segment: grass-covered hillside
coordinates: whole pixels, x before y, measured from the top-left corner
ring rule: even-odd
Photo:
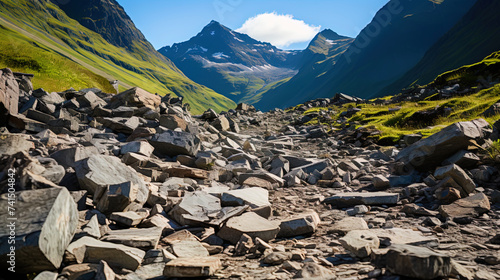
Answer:
[[[34,86],[51,91],[60,91],[69,88],[99,87],[111,92],[108,80],[119,80],[122,89],[137,86],[154,93],[183,96],[194,113],[199,113],[210,107],[220,111],[234,107],[235,103],[204,86],[195,83],[189,79],[169,60],[151,48],[149,42],[133,37],[126,48],[109,39],[109,31],[105,34],[108,39],[82,25],[76,20],[68,16],[59,6],[48,0],[31,1],[27,0],[0,0],[0,47],[2,51],[0,57],[0,67],[9,67],[15,71],[35,73]],[[115,0],[92,1],[96,5],[112,4],[120,6]],[[88,20],[99,21],[90,14]],[[117,13],[124,10],[116,9],[109,12]],[[126,27],[136,30],[133,24]]]
[[[309,124],[325,124],[334,129],[350,127],[369,127],[379,130],[380,134],[374,136],[380,144],[395,144],[403,135],[419,133],[425,137],[437,132],[446,126],[456,122],[482,118],[493,124],[500,119],[500,115],[485,116],[481,114],[493,105],[500,102],[500,52],[496,52],[477,63],[460,67],[460,68],[441,74],[430,84],[409,90],[396,96],[373,100],[357,104],[353,103],[327,108],[311,108],[302,114],[306,115],[320,111],[329,112],[331,118],[314,118]],[[344,113],[352,108],[358,108],[362,110],[346,118]],[[454,90],[449,88],[457,84],[461,86]]]

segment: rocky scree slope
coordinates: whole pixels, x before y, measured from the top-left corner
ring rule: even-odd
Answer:
[[[491,161],[479,147],[488,148],[499,136],[500,125],[496,122],[493,128],[483,119],[455,123],[425,139],[409,136],[407,143],[383,148],[372,142],[366,129],[330,130],[323,125],[304,125],[301,109],[263,113],[244,103],[223,114],[208,110],[194,117],[184,108],[179,98],[158,96],[136,87],[114,96],[95,89],[49,93],[41,89],[33,89],[28,76],[15,74],[8,68],[0,70],[0,107],[2,120],[0,150],[0,181],[3,203],[7,205],[7,192],[16,195],[16,279],[35,274],[35,279],[72,279],[79,277],[142,279],[186,277],[269,279],[391,279],[402,277],[421,279],[451,278],[460,279],[499,279],[500,202],[498,161]],[[340,105],[349,97],[310,101],[306,107]],[[10,250],[0,247],[0,267],[7,269]],[[0,242],[5,245],[11,233],[5,227],[0,230]],[[0,208],[1,219],[8,218],[7,207]]]

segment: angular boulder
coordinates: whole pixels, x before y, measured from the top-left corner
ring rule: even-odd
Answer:
[[[187,193],[179,204],[174,207],[171,211],[170,214],[179,224],[184,225],[197,225],[201,223],[209,222],[210,218],[209,215],[218,213],[222,209],[219,198],[202,191],[196,191],[198,192]]]
[[[459,122],[449,126],[427,138],[423,139],[400,151],[396,158],[397,161],[401,161],[419,170],[426,171],[434,168],[439,164],[457,152],[466,149],[469,145],[471,140],[481,140],[489,133],[490,127],[488,122],[483,119],[478,119],[468,122]]]
[[[46,270],[57,270],[61,265],[65,251],[72,239],[77,229],[78,223],[78,214],[76,204],[66,188],[50,188],[44,189],[24,191],[16,193],[17,199],[14,207],[16,220],[9,220],[12,216],[8,211],[8,198],[6,194],[0,196],[0,201],[5,207],[0,208],[0,219],[6,223],[0,229],[0,267],[7,269],[8,262],[14,254],[16,271],[26,274],[40,272]],[[8,240],[15,240],[15,249],[12,253]],[[11,239],[11,231],[14,231],[14,239]]]
[[[354,230],[347,233],[347,235],[339,239],[340,242],[344,248],[354,254],[356,257],[363,258],[370,256],[372,249],[378,249],[380,245],[380,241],[376,234],[368,230]]]
[[[179,132],[170,130],[163,133],[154,135],[150,141],[151,145],[156,148],[155,149],[158,153],[169,156],[173,157],[179,155],[184,155],[195,156],[200,149],[201,141],[198,137],[190,133],[186,132]]]
[[[123,268],[131,270],[136,270],[140,265],[146,253],[139,249],[123,245],[100,241],[89,237],[83,237],[68,245],[67,252],[75,258],[78,263],[86,262],[93,263],[98,263],[102,260],[106,261],[111,267],[119,268]]]
[[[70,167],[74,168],[76,162],[87,158],[93,155],[98,155],[99,151],[96,147],[92,146],[86,147],[77,147],[59,150],[51,154],[50,157],[56,160],[58,163],[66,168]]]
[[[145,156],[150,157],[154,150],[154,147],[147,142],[145,141],[132,141],[134,142],[130,142],[125,145],[121,147],[120,152],[123,156],[124,155],[128,153],[136,153],[141,154]]]
[[[315,211],[311,210],[310,211],[296,215],[281,221],[280,228],[278,235],[278,237],[290,237],[302,235],[306,235],[314,233],[317,229],[321,220],[318,214]]]
[[[368,225],[364,219],[363,218],[355,217],[346,217],[334,223],[334,224],[330,229],[329,231],[341,234],[345,234],[351,231],[356,230],[367,230],[369,229]]]
[[[179,127],[182,131],[186,131],[188,124],[185,120],[177,116],[173,115],[162,115],[159,121],[161,126],[165,127],[169,129],[174,130]]]
[[[451,177],[455,182],[459,184],[462,189],[462,197],[466,197],[475,190],[476,186],[474,182],[466,173],[462,168],[454,164],[453,164],[436,169],[434,176],[437,179],[443,179],[447,177]]]
[[[98,118],[98,121],[102,123],[105,126],[111,129],[116,132],[127,134],[132,134],[134,130],[138,128],[140,124],[140,122],[139,118],[134,116],[135,117],[127,118],[121,118],[117,117],[113,118]]]
[[[280,221],[270,221],[264,218],[253,212],[247,212],[240,216],[231,218],[226,223],[217,234],[221,238],[228,241],[233,244],[236,244],[244,233],[251,237],[254,238],[258,237],[266,242],[275,238],[279,232],[280,228]]]
[[[111,99],[111,108],[116,108],[122,106],[144,107],[148,107],[154,109],[158,107],[161,103],[161,97],[157,95],[152,94],[138,87],[134,87],[119,94],[115,96]]]
[[[410,277],[418,279],[435,279],[441,277],[449,277],[452,271],[452,261],[449,256],[435,252],[427,248],[408,245],[399,245],[392,245],[384,256],[381,257],[381,262],[391,273],[402,276]]]
[[[451,204],[447,205],[443,205],[439,207],[440,214],[444,217],[453,217],[474,216],[478,216],[489,211],[490,209],[490,203],[488,197],[483,193],[479,193],[472,196],[467,197],[456,201]]]
[[[149,195],[149,191],[143,179],[137,174],[135,170],[122,163],[119,158],[111,156],[97,155],[93,155],[88,158],[77,162],[75,165],[76,174],[81,188],[88,190],[94,197],[94,201],[98,206],[98,210],[104,213],[118,212],[131,210],[132,211],[141,208],[147,200]]]

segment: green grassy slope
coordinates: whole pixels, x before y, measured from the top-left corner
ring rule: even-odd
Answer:
[[[210,107],[220,111],[234,107],[235,103],[206,87],[196,84],[183,75],[181,71],[177,69],[173,63],[155,51],[145,47],[145,43],[141,41],[134,41],[132,46],[125,48],[116,46],[108,42],[99,34],[84,27],[75,20],[67,16],[58,6],[47,0],[34,1],[24,0],[0,0],[0,25],[10,30],[8,35],[12,44],[29,44],[31,51],[23,51],[23,58],[37,63],[53,76],[39,75],[35,77],[33,82],[46,85],[46,90],[60,90],[60,86],[56,86],[50,79],[59,79],[61,84],[69,84],[73,81],[68,76],[79,76],[79,72],[86,70],[95,75],[93,78],[81,76],[84,86],[97,86],[106,88],[102,77],[111,80],[120,80],[121,85],[126,88],[134,86],[138,86],[153,93],[170,94],[184,97],[186,102],[191,103],[191,108],[194,113],[199,113]],[[45,61],[45,51],[60,56],[57,60],[61,63],[65,63],[73,65],[62,70],[55,64]],[[35,69],[20,65],[8,65],[10,60],[7,54],[0,67],[12,67],[18,71],[28,72]],[[1,41],[2,49],[10,47],[3,41]],[[65,75],[58,75],[56,71],[63,71]],[[94,82],[100,76],[100,82]]]
[[[500,50],[500,18],[497,13],[500,9],[500,1],[484,0],[479,0],[464,17],[444,36],[429,50],[418,64],[395,83],[381,91],[381,94],[396,94],[402,89],[414,84],[418,84],[422,85],[430,82],[439,74],[480,60],[486,55],[495,51]]]
[[[82,88],[97,87],[108,92],[114,92],[113,88],[105,77],[95,74],[87,69],[67,58],[62,56],[48,48],[45,48],[26,36],[0,25],[0,63],[1,67],[8,67],[17,72],[24,72],[36,74],[32,82],[35,88],[42,88],[55,91],[62,91],[71,87],[78,88]]]
[[[459,121],[467,121],[481,117],[486,119],[491,125],[500,119],[500,115],[485,118],[481,114],[493,104],[500,102],[500,50],[490,55],[481,61],[470,65],[466,65],[440,75],[424,88],[442,88],[459,81],[465,86],[473,87],[484,77],[488,77],[497,84],[489,88],[481,90],[476,93],[444,99],[440,99],[433,96],[420,101],[414,102],[405,101],[383,105],[372,102],[361,104],[346,104],[341,107],[332,107],[336,113],[332,115],[332,119],[329,124],[333,127],[350,126],[366,126],[378,129],[382,133],[374,137],[387,144],[395,143],[403,135],[415,133],[420,133],[425,137],[437,132],[446,126]],[[431,123],[422,123],[420,119],[412,116],[417,112],[432,110],[438,106],[451,109],[451,115],[433,119]],[[342,112],[353,106],[359,107],[361,111],[350,118],[347,123],[341,125],[336,122]],[[389,108],[401,107],[396,111],[389,112]],[[392,97],[385,97],[384,100],[390,100]],[[311,123],[318,123],[317,119]]]

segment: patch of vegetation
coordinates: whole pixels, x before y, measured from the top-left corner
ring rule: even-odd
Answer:
[[[492,143],[490,148],[488,149],[488,153],[492,159],[495,159],[500,158],[500,140],[498,140]]]
[[[500,100],[500,83],[491,88],[483,90],[475,94],[464,96],[460,96],[444,100],[429,100],[417,102],[402,102],[397,104],[385,105],[380,105],[371,103],[361,104],[346,104],[340,107],[334,106],[327,108],[312,108],[302,114],[304,115],[321,110],[326,110],[331,109],[337,112],[329,123],[322,124],[338,128],[347,127],[353,124],[357,127],[362,126],[372,126],[382,133],[373,137],[381,144],[392,145],[398,142],[401,136],[409,134],[419,133],[427,137],[439,131],[443,128],[456,122],[472,120],[478,118],[483,118],[492,124],[499,120],[500,116],[495,116],[486,118],[481,115],[486,109]],[[451,109],[451,113],[449,116],[436,118],[430,126],[421,124],[411,121],[413,115],[417,112],[434,109],[438,106]],[[341,124],[335,121],[341,119],[341,113],[346,111],[356,106],[362,110]],[[389,108],[401,107],[401,109],[390,112]],[[311,124],[317,124],[319,120],[315,119],[310,121]]]

